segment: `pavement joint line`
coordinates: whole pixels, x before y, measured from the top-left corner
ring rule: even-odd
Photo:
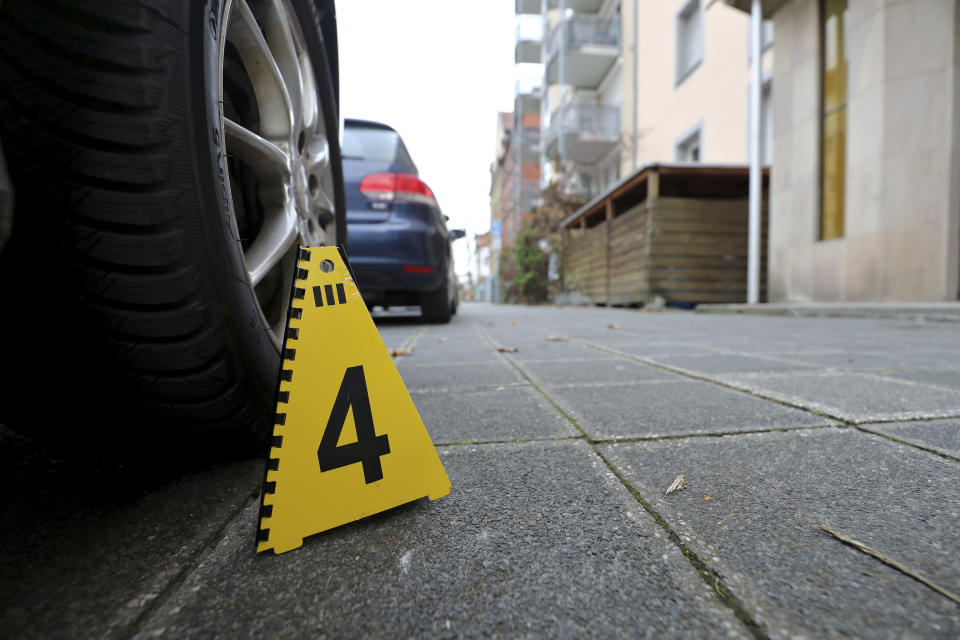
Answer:
[[[861,424],[889,424],[939,420],[944,419],[960,419],[960,415],[952,415],[928,417],[913,417],[882,419],[871,419],[866,422],[859,422],[792,403],[706,377],[681,369],[677,369],[631,354],[622,354],[630,358],[658,368],[691,378],[707,382],[805,412],[837,421],[841,424],[831,426],[856,429],[876,436],[887,437],[886,434],[878,434],[862,428]],[[939,451],[920,446],[911,442],[898,440],[890,437],[897,442],[956,462],[958,460]],[[582,343],[599,350],[618,354],[622,353],[588,341],[577,339]],[[875,374],[865,374],[871,377],[886,380],[892,380]],[[905,380],[915,386],[925,387],[932,386]],[[807,375],[815,372],[802,372]],[[834,373],[846,373],[846,371],[839,371]],[[792,431],[801,429],[789,429]]]
[[[867,434],[878,437],[900,444],[918,449],[937,456],[954,463],[960,463],[960,458],[955,457],[936,449],[921,445],[881,432],[871,430],[862,425],[855,425],[854,428]],[[891,424],[889,423],[870,423],[873,424]],[[911,423],[916,421],[907,421]],[[934,420],[927,420],[931,422]]]
[[[463,446],[497,445],[502,444],[521,444],[560,441],[577,441],[585,439],[585,435],[577,435],[573,436],[564,436],[518,439],[479,441],[449,442],[434,442],[436,446],[454,447]]]
[[[583,344],[601,351],[618,354],[659,369],[696,380],[710,383],[722,387],[759,398],[784,406],[800,410],[813,415],[838,421],[849,426],[855,426],[852,422],[838,416],[788,402],[740,387],[689,371],[668,366],[637,355],[623,353],[595,343],[583,341]]]
[[[575,419],[554,401],[513,359],[504,357],[522,375],[528,379],[533,387],[549,402],[583,435],[583,439],[595,454],[608,468],[627,490],[667,534],[669,540],[674,543],[706,584],[713,589],[721,603],[729,608],[751,634],[758,640],[769,640],[769,637],[761,625],[757,623],[741,601],[727,586],[722,576],[705,562],[687,546],[662,515],[658,513],[599,450],[597,445]],[[485,340],[496,348],[496,342],[478,325],[476,329]]]
[[[469,385],[453,387],[407,387],[410,394],[439,393],[454,391],[463,392],[480,392],[500,390],[502,388],[530,388],[530,383],[523,381],[508,382],[496,384],[482,385]]]
[[[248,499],[244,500],[234,512],[215,531],[199,544],[193,553],[188,557],[180,571],[173,577],[161,591],[156,598],[152,599],[140,614],[119,634],[123,637],[134,637],[141,633],[155,612],[158,612],[184,582],[189,574],[202,564],[202,559],[216,548],[224,533],[231,524],[239,519],[247,508],[259,500],[260,490],[259,484],[257,489]]]
[[[667,521],[629,482],[620,472],[597,448],[595,444],[588,439],[589,446],[627,490],[667,534],[669,540],[676,545],[704,582],[713,589],[721,603],[728,607],[754,637],[758,640],[769,640],[769,636],[761,625],[753,617],[741,600],[727,585],[722,575],[715,570],[684,542]]]
[[[795,427],[775,427],[752,429],[740,431],[721,431],[701,433],[670,434],[650,436],[634,436],[619,438],[591,438],[591,442],[597,444],[614,444],[644,442],[654,442],[658,441],[699,438],[713,438],[770,433],[790,433],[802,431],[838,428],[842,428],[846,425],[803,425]]]
[[[495,364],[495,361],[485,360],[469,360],[447,361],[416,362],[414,354],[409,356],[402,356],[402,363],[404,367],[426,367],[449,366],[471,366],[489,364]]]
[[[416,343],[420,338],[426,331],[428,329],[428,325],[421,325],[417,331],[412,336],[408,337],[400,347],[402,349],[412,349]]]

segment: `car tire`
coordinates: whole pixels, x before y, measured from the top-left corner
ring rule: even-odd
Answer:
[[[424,295],[421,300],[422,315],[425,320],[432,323],[445,324],[450,322],[452,314],[452,304],[449,294],[449,288],[446,275],[444,275],[441,287],[437,290]]]
[[[22,400],[2,408],[17,426],[52,430],[57,436],[73,429],[60,419],[36,421],[36,405],[60,397],[72,413],[84,412],[136,439],[211,441],[223,446],[262,444],[270,433],[285,321],[298,244],[345,243],[345,212],[337,108],[335,59],[329,61],[324,39],[336,41],[332,3],[303,0],[167,0],[90,2],[5,0],[0,13],[0,131],[17,197],[13,239],[0,257],[0,283],[14,312],[0,319],[18,373],[11,396]]]

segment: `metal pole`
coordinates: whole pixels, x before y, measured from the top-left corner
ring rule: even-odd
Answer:
[[[637,166],[637,149],[639,136],[637,131],[638,125],[638,105],[640,74],[639,71],[639,45],[638,40],[639,4],[639,0],[634,0],[633,5],[632,27],[633,43],[633,85],[632,108],[632,121],[631,164],[632,172],[636,172]]]
[[[760,248],[762,180],[762,170],[760,156],[760,134],[762,77],[761,42],[762,17],[760,0],[752,0],[750,29],[751,37],[751,68],[749,136],[749,162],[750,166],[749,183],[748,265],[747,272],[747,302],[751,304],[759,303]]]

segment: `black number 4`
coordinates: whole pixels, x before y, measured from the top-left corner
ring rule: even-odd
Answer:
[[[347,368],[326,426],[317,453],[321,473],[358,463],[362,464],[365,482],[369,484],[382,479],[383,475],[380,457],[390,453],[387,435],[376,436],[374,428],[366,383],[362,365]],[[337,446],[348,412],[352,406],[358,442]]]

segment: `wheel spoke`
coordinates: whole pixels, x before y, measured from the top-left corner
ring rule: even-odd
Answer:
[[[228,154],[237,156],[259,175],[262,181],[273,182],[278,180],[284,182],[288,180],[290,176],[287,153],[283,149],[230,119],[224,118]]]
[[[303,127],[307,130],[319,130],[321,134],[326,134],[325,126],[319,117],[319,107],[316,81],[312,66],[307,51],[302,51],[299,58],[300,74],[302,85],[302,109]]]
[[[272,52],[273,57],[282,76],[290,98],[294,120],[293,124],[295,132],[304,120],[303,105],[304,90],[296,42],[290,27],[290,18],[280,0],[262,0],[252,6],[262,26],[266,41]]]
[[[289,202],[285,207],[266,213],[262,228],[253,243],[246,252],[245,257],[247,269],[251,283],[256,286],[283,257],[298,240],[298,233],[297,216],[293,203]]]
[[[269,139],[289,140],[293,127],[293,107],[288,89],[273,54],[264,37],[253,13],[245,0],[234,0],[233,10],[231,14],[227,38],[237,49],[253,86],[260,114],[262,135]]]

